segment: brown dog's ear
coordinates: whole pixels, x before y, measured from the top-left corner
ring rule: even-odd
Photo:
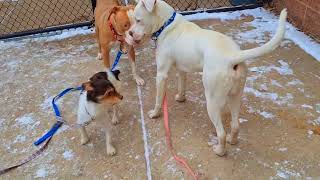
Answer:
[[[110,17],[112,14],[116,14],[121,8],[120,6],[116,6],[112,8],[110,12]]]
[[[82,88],[86,91],[93,91],[94,89],[92,86],[91,82],[90,81],[82,84]]]

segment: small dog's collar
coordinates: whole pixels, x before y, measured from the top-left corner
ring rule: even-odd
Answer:
[[[159,37],[166,27],[168,27],[175,19],[177,13],[175,11],[173,14],[164,24],[157,32],[153,33],[152,38],[152,39],[156,41],[158,37]]]

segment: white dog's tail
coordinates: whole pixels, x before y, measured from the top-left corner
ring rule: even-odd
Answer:
[[[263,45],[263,46],[251,49],[246,50],[242,50],[235,53],[231,55],[231,64],[234,65],[238,64],[247,60],[251,58],[255,58],[270,52],[272,51],[279,46],[284,37],[285,33],[285,27],[287,15],[287,10],[285,9],[284,8],[281,12],[279,20],[279,23],[277,31],[275,35],[270,41]]]

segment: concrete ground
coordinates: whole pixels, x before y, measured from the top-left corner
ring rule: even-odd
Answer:
[[[320,179],[320,128],[318,123],[320,114],[320,63],[288,39],[277,50],[254,61],[248,61],[249,71],[245,92],[243,96],[240,117],[241,124],[240,143],[234,146],[227,145],[227,155],[223,157],[216,156],[208,144],[215,134],[215,130],[207,115],[200,73],[188,74],[187,101],[183,103],[175,102],[176,84],[175,69],[170,72],[168,85],[169,115],[171,126],[173,144],[176,152],[185,158],[201,179]],[[51,127],[55,120],[50,105],[51,98],[65,88],[85,82],[95,72],[103,70],[102,62],[95,60],[97,48],[93,35],[84,35],[62,40],[50,41],[33,39],[20,42],[9,42],[1,45],[0,58],[1,97],[0,102],[0,168],[15,164],[36,150],[32,143]],[[104,142],[105,138],[103,132],[92,124],[88,129],[91,140],[88,145],[80,146],[78,131],[65,125],[54,138],[48,149],[37,159],[1,177],[0,179],[33,179],[37,178],[60,179],[146,179],[146,165],[144,157],[144,142],[142,136],[139,104],[136,85],[132,79],[129,61],[125,57],[120,61],[121,77],[125,98],[121,106],[120,124],[113,128],[115,145],[118,151],[117,156],[107,157]],[[137,61],[140,73],[146,81],[146,85],[142,87],[143,107],[148,135],[152,177],[156,179],[190,179],[186,171],[175,162],[167,149],[162,118],[148,119],[146,112],[153,108],[155,97],[155,78],[156,70],[153,50],[147,46],[137,51]],[[211,28],[236,37],[238,32],[248,32],[251,28],[244,23],[252,21],[252,17],[246,17],[241,20],[226,21],[222,22],[218,20],[197,21],[203,28]],[[62,99],[63,115],[68,122],[74,123],[76,118],[77,102],[77,93]],[[251,48],[258,45],[254,43],[241,43],[242,48]],[[230,115],[225,115],[225,127],[229,130]],[[269,40],[268,33],[260,35]]]

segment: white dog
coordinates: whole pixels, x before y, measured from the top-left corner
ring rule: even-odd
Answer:
[[[101,117],[106,115],[104,112],[109,108],[113,107],[113,116],[111,121],[114,125],[118,123],[118,109],[117,104],[120,103],[123,98],[123,96],[119,94],[119,90],[120,82],[118,76],[120,71],[116,70],[116,71],[105,73],[107,72],[100,72],[91,77],[90,80],[82,85],[84,90],[81,94],[79,100],[79,104],[77,118],[77,124],[81,125],[80,132],[82,145],[86,144],[89,140],[85,127],[85,125],[89,123],[94,120],[96,120],[97,124],[102,127],[105,131],[106,137],[106,147],[108,155],[116,155],[116,150],[111,143],[111,135],[109,129],[109,120],[105,117]]]
[[[287,15],[287,11],[283,10],[280,15],[279,26],[275,36],[267,43],[260,47],[248,50],[240,50],[240,47],[229,37],[218,32],[204,29],[195,24],[184,19],[182,15],[177,14],[173,22],[163,30],[157,40],[156,60],[157,66],[157,80],[156,84],[157,90],[156,103],[154,109],[149,112],[149,118],[155,118],[159,116],[165,91],[167,75],[171,67],[175,65],[178,72],[178,93],[175,98],[180,102],[185,100],[185,95],[186,73],[203,71],[203,81],[207,103],[207,109],[209,116],[217,131],[218,144],[213,147],[214,152],[221,157],[225,154],[226,139],[231,144],[236,144],[238,139],[239,127],[238,117],[240,109],[240,101],[243,91],[246,79],[247,69],[244,62],[249,59],[257,57],[270,52],[278,47],[284,36],[285,32],[285,24]],[[134,12],[135,22],[126,36],[126,40],[132,44],[139,42],[145,35],[151,35],[159,30],[172,16],[174,12],[173,8],[165,2],[161,0],[140,0],[135,8]],[[226,104],[231,112],[232,119],[231,126],[231,133],[227,136],[224,129],[221,117],[221,111]]]

